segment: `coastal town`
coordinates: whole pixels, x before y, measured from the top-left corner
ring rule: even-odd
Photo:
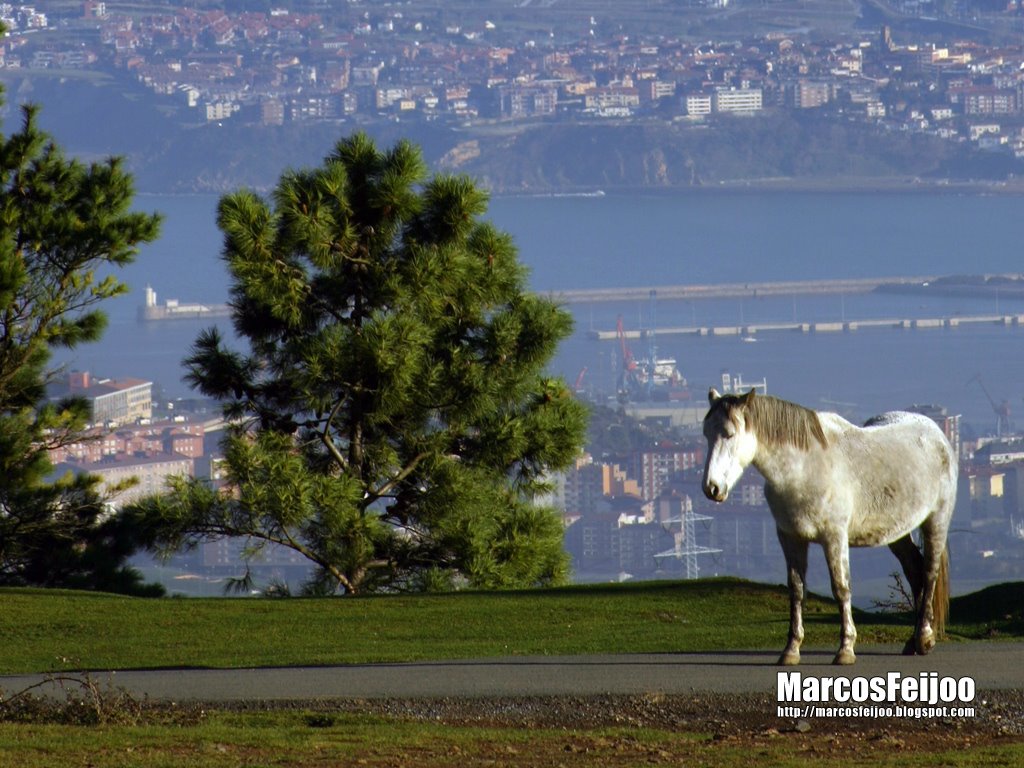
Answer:
[[[415,4],[293,3],[264,11],[230,10],[258,5],[245,3],[162,5],[154,12],[135,5],[89,1],[78,4],[41,2],[31,6],[0,4],[0,16],[8,31],[0,49],[0,67],[7,71],[99,72],[148,90],[191,122],[273,125],[323,121],[397,121],[469,126],[565,121],[661,121],[700,125],[724,115],[755,115],[765,112],[818,110],[838,120],[864,122],[883,132],[923,133],[953,142],[968,142],[986,151],[1024,155],[1024,45],[986,42],[956,37],[936,42],[936,35],[896,36],[886,24],[819,39],[805,28],[699,42],[665,33],[630,33],[624,25],[593,17],[551,26],[548,35],[537,35],[538,26],[490,20],[477,13],[465,18]]]

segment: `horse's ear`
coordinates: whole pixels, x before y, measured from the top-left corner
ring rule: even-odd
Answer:
[[[752,387],[742,398],[742,404],[745,406],[749,406],[754,399],[755,395],[755,391]]]
[[[708,393],[708,397],[709,405],[713,405],[722,397],[714,387],[710,387]]]

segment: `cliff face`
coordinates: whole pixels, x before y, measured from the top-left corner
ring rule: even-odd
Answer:
[[[703,189],[748,184],[785,183],[852,186],[881,180],[1000,179],[1024,175],[1024,164],[1008,154],[985,154],[929,136],[877,132],[869,126],[836,124],[822,119],[798,121],[784,115],[728,120],[706,126],[658,124],[550,124],[502,134],[468,134],[435,127],[423,128],[407,124],[360,126],[384,146],[405,137],[421,145],[431,169],[467,174],[498,195],[584,191]],[[263,127],[202,127],[144,150],[132,157],[142,188],[153,191],[195,191],[218,192],[243,186],[270,188],[284,169],[318,163],[339,138],[358,128],[352,125]]]
[[[876,133],[870,126],[832,123],[822,119],[797,120],[785,115],[723,120],[711,125],[636,124],[611,125],[591,124],[541,126],[503,137],[482,138],[474,142],[474,152],[452,153],[444,158],[447,169],[471,174],[496,191],[505,193],[627,188],[680,189],[785,179],[823,184],[831,180],[949,177],[962,174],[978,179],[981,160],[974,162],[963,149],[931,137]],[[1006,156],[1000,168],[1009,172],[1016,163]]]

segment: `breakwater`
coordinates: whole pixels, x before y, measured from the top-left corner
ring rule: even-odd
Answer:
[[[194,303],[180,304],[171,300],[162,305],[138,307],[138,319],[142,321],[160,321],[169,320],[214,318],[227,317],[231,315],[231,307],[226,304],[206,304]]]
[[[953,328],[982,325],[996,325],[1020,328],[1024,326],[1024,314],[993,314],[995,315],[959,316],[932,318],[889,318],[854,320],[845,321],[754,323],[735,325],[667,327],[656,329],[657,336],[679,336],[718,337],[735,336],[754,341],[759,333],[769,332],[830,333],[852,332],[864,329],[898,329],[915,330]],[[589,337],[596,340],[616,340],[619,336],[619,330],[590,330]],[[622,335],[628,339],[640,339],[648,337],[648,330],[622,330]]]
[[[874,292],[901,293],[928,296],[982,296],[1024,299],[1024,273],[952,277],[946,276],[925,276],[758,282],[581,289],[569,289],[550,293],[557,301],[569,305],[660,300],[748,299],[808,295],[850,295]],[[1017,314],[972,317],[953,317],[921,320],[899,319],[866,320],[837,323],[765,323],[736,326],[673,328],[658,329],[658,334],[720,335],[752,334],[764,330],[826,331],[853,330],[862,327],[954,327],[960,324],[989,322],[1019,325]],[[232,310],[228,304],[181,303],[174,298],[158,305],[155,291],[147,285],[145,304],[139,308],[139,319],[149,321],[229,316]],[[590,333],[597,338],[614,337],[615,331],[594,331]],[[627,337],[640,338],[646,331],[627,332]]]
[[[1024,274],[1007,274],[977,275],[961,279],[932,275],[904,277],[888,277],[764,282],[739,282],[697,285],[654,285],[642,287],[617,288],[577,289],[552,292],[555,299],[567,304],[604,303],[620,301],[629,302],[648,300],[653,296],[659,299],[689,300],[735,298],[755,298],[806,295],[853,294],[880,291],[918,294],[961,295],[956,286],[962,286],[962,292],[972,295],[998,295],[999,290],[1009,297],[1012,285],[1021,286]]]
[[[214,304],[192,303],[183,303],[176,299],[169,299],[162,304],[157,303],[157,293],[147,284],[145,291],[145,304],[138,309],[138,320],[143,321],[157,321],[187,319],[228,317],[231,313],[231,305],[219,303]]]

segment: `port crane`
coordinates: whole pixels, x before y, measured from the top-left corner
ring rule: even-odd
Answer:
[[[997,418],[996,425],[996,434],[998,438],[1007,435],[1012,434],[1013,430],[1011,419],[1011,410],[1009,401],[1004,399],[1000,404],[997,404],[982,380],[981,375],[977,374],[967,383],[977,382],[988,400]]]
[[[647,338],[649,345],[649,357],[640,359],[635,357],[627,341],[623,318],[620,314],[617,319],[616,336],[620,346],[622,362],[619,375],[618,386],[620,398],[634,397],[646,400],[653,399],[652,394],[655,388],[680,388],[686,386],[686,381],[678,371],[675,358],[658,358],[654,340],[654,328],[643,331],[642,335]]]
[[[585,376],[588,371],[588,367],[584,366],[579,372],[575,380],[573,391],[579,393],[583,391],[582,387],[583,381]]]
[[[617,319],[616,332],[618,340],[620,344],[622,364],[619,378],[618,387],[620,394],[628,392],[636,386],[639,377],[640,367],[627,342],[623,317],[620,313]]]

